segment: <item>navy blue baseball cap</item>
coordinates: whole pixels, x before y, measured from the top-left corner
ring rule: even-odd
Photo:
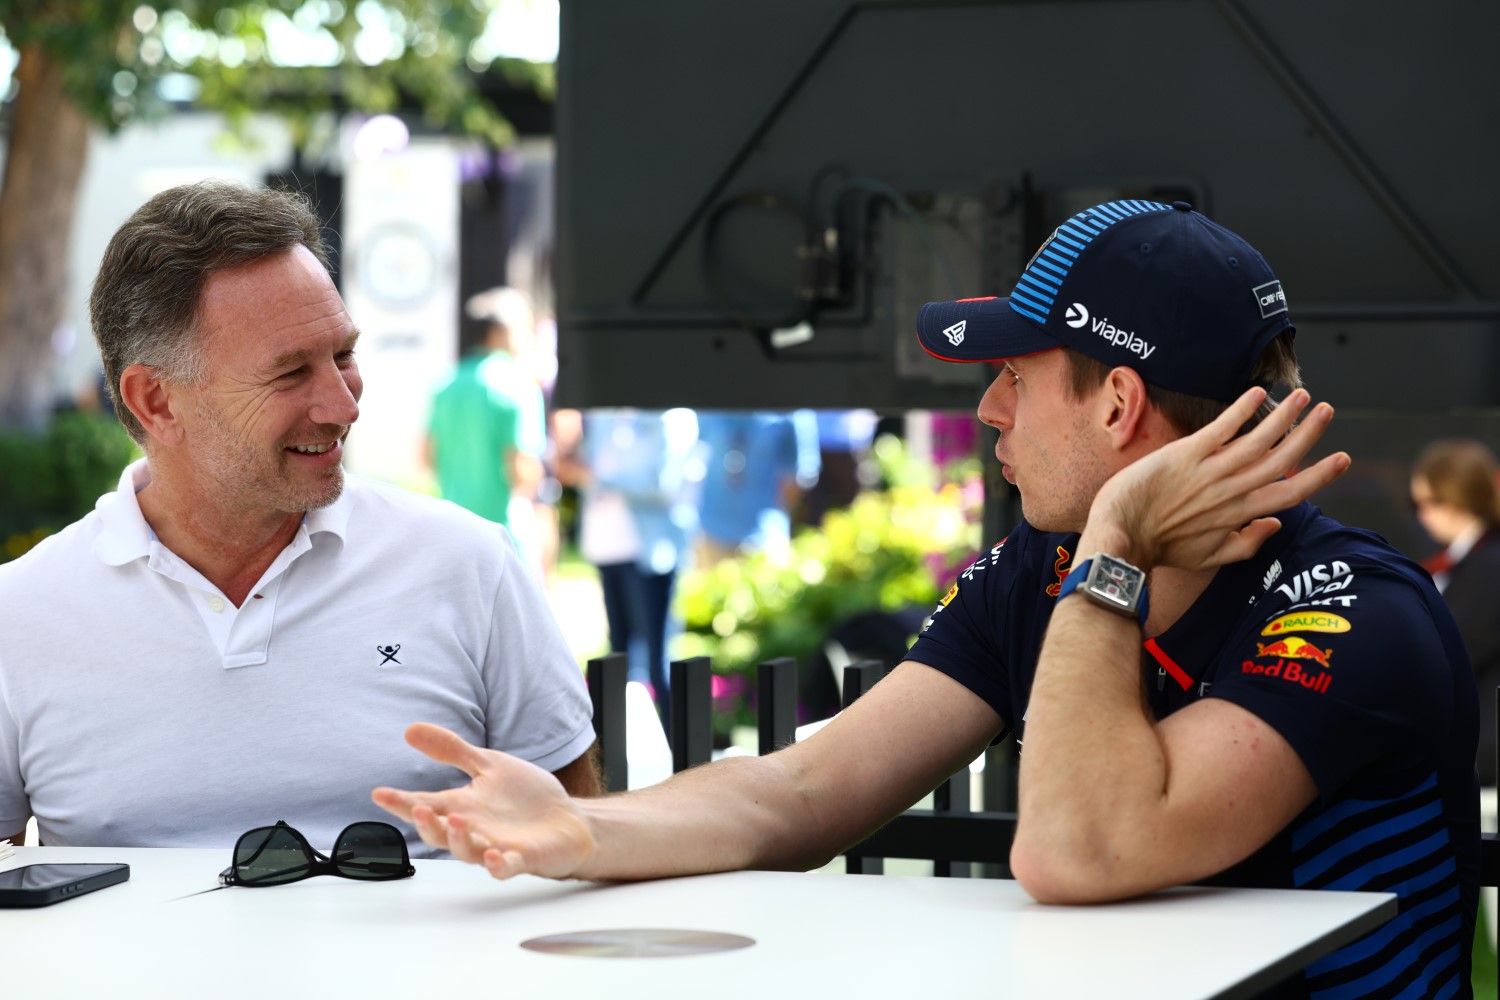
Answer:
[[[922,348],[938,359],[960,362],[997,361],[1067,346],[1108,365],[1133,367],[1150,386],[1230,402],[1253,384],[1252,370],[1263,349],[1282,331],[1293,329],[1283,288],[1262,256],[1242,238],[1180,202],[1169,204],[1123,199],[1088,208],[1061,225],[1034,255],[1010,295],[924,304],[916,321]]]

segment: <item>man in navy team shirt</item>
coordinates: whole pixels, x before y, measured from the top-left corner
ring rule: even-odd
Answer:
[[[377,789],[376,802],[415,823],[425,840],[504,878],[524,871],[555,877],[644,878],[747,867],[807,867],[822,863],[925,793],[1006,731],[1021,742],[1020,809],[1010,867],[1041,902],[1085,903],[1123,898],[1186,882],[1389,891],[1400,895],[1400,915],[1277,988],[1286,997],[1467,996],[1478,874],[1476,691],[1458,632],[1426,574],[1372,534],[1337,524],[1304,501],[1349,467],[1343,452],[1296,470],[1333,415],[1326,403],[1305,410],[1285,293],[1251,245],[1186,206],[1119,200],[1073,216],[1038,251],[1010,296],[928,304],[917,319],[922,346],[942,360],[1001,364],[978,415],[1001,433],[995,454],[1020,493],[1025,521],[962,574],[900,667],[813,738],[763,758],[736,758],[685,773],[651,790],[594,800],[570,800],[546,773],[423,724],[407,732],[414,746],[473,775],[469,787],[436,794]],[[1292,390],[1278,407],[1266,393],[1277,383]]]

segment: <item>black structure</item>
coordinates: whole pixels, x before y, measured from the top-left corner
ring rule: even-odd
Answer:
[[[767,0],[753,4],[703,4],[688,0],[578,0],[562,9],[558,128],[560,374],[557,399],[564,405],[972,408],[984,381],[983,366],[945,365],[922,355],[911,332],[916,309],[925,300],[1008,291],[1031,250],[1072,211],[1114,196],[1185,198],[1262,249],[1282,278],[1300,331],[1298,344],[1310,387],[1341,410],[1324,446],[1353,452],[1356,470],[1323,498],[1334,516],[1378,530],[1415,555],[1431,547],[1405,510],[1406,465],[1422,444],[1438,436],[1500,437],[1500,260],[1489,247],[1500,220],[1500,189],[1489,176],[1500,155],[1500,64],[1487,50],[1500,31],[1500,6],[1463,1],[1329,0]]]
[[[625,725],[626,711],[625,695],[628,670],[628,656],[622,653],[613,653],[588,661],[586,676],[592,705],[594,728],[599,747],[599,762],[606,791],[615,792],[628,790],[628,762]]]

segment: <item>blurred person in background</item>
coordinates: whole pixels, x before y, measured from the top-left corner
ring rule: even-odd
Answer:
[[[669,687],[667,645],[671,630],[671,599],[677,574],[685,566],[698,525],[689,467],[698,433],[697,415],[685,408],[661,412],[627,409],[597,409],[584,412],[581,439],[574,458],[559,458],[559,478],[578,489],[581,497],[579,551],[599,572],[612,650],[629,656],[629,679],[649,684],[659,717],[666,723]]]
[[[515,289],[500,286],[472,297],[465,306],[470,317],[488,322],[484,339],[457,367],[432,400],[424,456],[437,477],[440,495],[510,530],[528,565],[540,574],[542,548],[531,506],[543,479],[542,457],[546,446],[546,418],[543,392],[527,360],[532,349],[534,319],[527,296]]]
[[[868,409],[816,410],[816,429],[820,464],[814,484],[803,492],[799,502],[793,510],[798,524],[818,526],[828,511],[848,507],[859,493],[873,484],[878,475],[866,465],[878,421],[876,414]]]
[[[1500,684],[1500,546],[1497,542],[1497,530],[1500,526],[1500,493],[1497,489],[1497,459],[1488,447],[1475,440],[1450,439],[1432,442],[1419,455],[1413,467],[1410,488],[1414,510],[1425,531],[1443,548],[1423,562],[1453,613],[1469,653],[1478,684],[1481,725],[1478,746],[1478,769],[1483,786],[1496,786],[1496,686]]]
[[[1481,784],[1481,829],[1492,831],[1497,827],[1496,688],[1500,683],[1500,544],[1496,544],[1500,520],[1500,493],[1496,455],[1484,444],[1467,438],[1432,441],[1414,462],[1410,486],[1412,505],[1424,529],[1442,548],[1423,562],[1454,615],[1474,669],[1479,698],[1480,724],[1476,766]],[[1497,925],[1496,889],[1489,886],[1482,888],[1491,947],[1495,946]]]
[[[745,552],[765,551],[774,555],[788,550],[791,531],[790,512],[796,508],[803,494],[817,483],[821,467],[816,414],[809,409],[788,413],[756,412],[699,412],[698,424],[705,470],[700,501],[700,563],[705,567]]]

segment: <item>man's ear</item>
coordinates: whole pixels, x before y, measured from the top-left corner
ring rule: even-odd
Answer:
[[[128,366],[120,375],[119,399],[137,419],[149,437],[165,444],[175,444],[180,441],[183,433],[178,413],[183,401],[173,385],[159,377],[153,369],[139,364]]]
[[[1150,436],[1148,416],[1150,405],[1146,384],[1134,369],[1121,366],[1110,371],[1099,393],[1100,404],[1104,411],[1105,427],[1113,447],[1118,451],[1124,451]]]

